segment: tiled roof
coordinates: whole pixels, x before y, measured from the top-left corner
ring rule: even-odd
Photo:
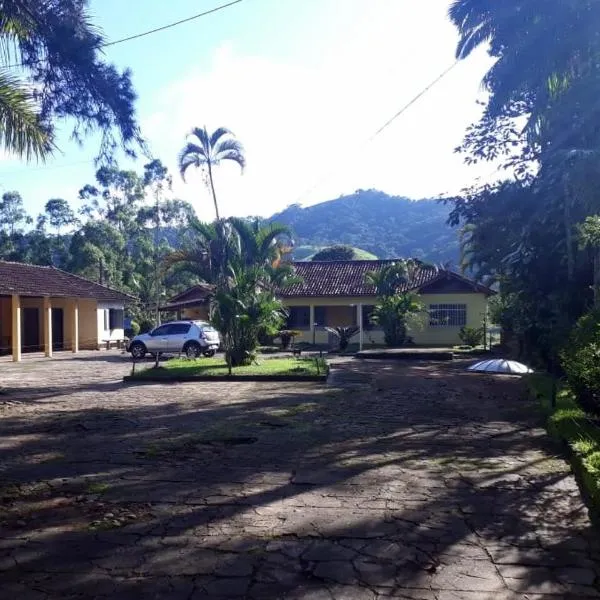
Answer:
[[[196,284],[169,299],[168,304],[195,301],[205,301],[212,293],[214,286],[207,284]]]
[[[22,296],[63,297],[72,297],[110,301],[127,302],[134,300],[132,296],[59,269],[51,267],[4,261],[0,261],[0,295],[8,295],[17,294]]]
[[[399,260],[391,260],[311,262],[293,262],[295,273],[303,280],[278,292],[284,297],[347,297],[376,296],[375,287],[364,282],[367,273],[381,270],[384,267]],[[418,290],[434,282],[447,277],[460,279],[470,284],[478,291],[485,293],[492,291],[452,272],[431,266],[424,266],[417,270],[413,279],[397,291]]]

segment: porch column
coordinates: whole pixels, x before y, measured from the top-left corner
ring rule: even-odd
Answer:
[[[315,309],[314,305],[311,304],[309,308],[309,321],[310,333],[312,337],[312,342],[314,346],[315,343]]]
[[[49,297],[44,297],[43,302],[43,339],[45,355],[47,357],[52,357],[53,353],[53,345],[52,322],[52,312],[51,301]]]
[[[16,362],[21,360],[21,310],[20,295],[12,295],[12,360]]]
[[[359,351],[363,350],[364,337],[363,322],[363,306],[361,302],[357,306],[357,322],[359,329]]]
[[[72,302],[71,319],[72,317],[71,336],[71,344],[72,352],[75,353],[79,352],[79,307],[78,300],[74,299]]]

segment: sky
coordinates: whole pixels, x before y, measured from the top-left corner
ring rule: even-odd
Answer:
[[[492,63],[483,48],[461,63],[373,140],[373,133],[453,63],[457,34],[446,16],[450,0],[245,0],[234,6],[177,27],[105,49],[107,58],[121,68],[131,68],[138,97],[137,111],[142,130],[155,157],[160,158],[173,173],[173,195],[193,203],[200,218],[214,218],[212,203],[199,173],[190,173],[185,184],[177,173],[176,156],[193,126],[228,127],[245,146],[247,165],[243,175],[237,165],[221,164],[216,174],[216,185],[222,216],[269,215],[297,202],[306,206],[361,189],[376,188],[388,193],[417,199],[455,193],[479,179],[485,181],[497,176],[494,164],[467,166],[453,150],[461,141],[468,125],[477,120],[482,110],[477,101],[485,99],[480,82]],[[66,122],[57,141],[61,151],[44,164],[25,164],[5,156],[0,162],[0,192],[19,190],[30,213],[37,214],[49,198],[62,197],[79,209],[78,191],[85,183],[93,183],[98,140],[90,137],[81,147],[70,141]],[[109,41],[176,21],[223,4],[225,0],[90,0],[95,21]],[[120,166],[141,170],[147,158],[134,163],[121,159]]]

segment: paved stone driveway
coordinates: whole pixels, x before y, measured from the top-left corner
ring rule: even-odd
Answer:
[[[242,383],[123,386],[118,380],[130,367],[118,353],[89,353],[75,359],[0,364],[4,392],[0,397],[0,598],[56,598],[167,599],[234,598],[472,600],[598,597],[600,538],[591,527],[572,475],[533,418],[533,409],[522,397],[519,380],[463,374],[464,364],[398,364],[346,362],[336,365],[331,385]]]

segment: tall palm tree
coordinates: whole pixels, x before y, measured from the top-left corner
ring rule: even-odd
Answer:
[[[185,174],[190,165],[199,168],[206,168],[207,184],[212,195],[217,221],[220,217],[213,177],[213,167],[217,166],[223,161],[227,160],[237,163],[243,171],[246,163],[243,145],[236,139],[231,131],[221,126],[210,135],[205,127],[201,128],[195,127],[188,136],[195,138],[195,141],[189,141],[180,152],[178,158],[178,163],[181,176],[185,180]]]

